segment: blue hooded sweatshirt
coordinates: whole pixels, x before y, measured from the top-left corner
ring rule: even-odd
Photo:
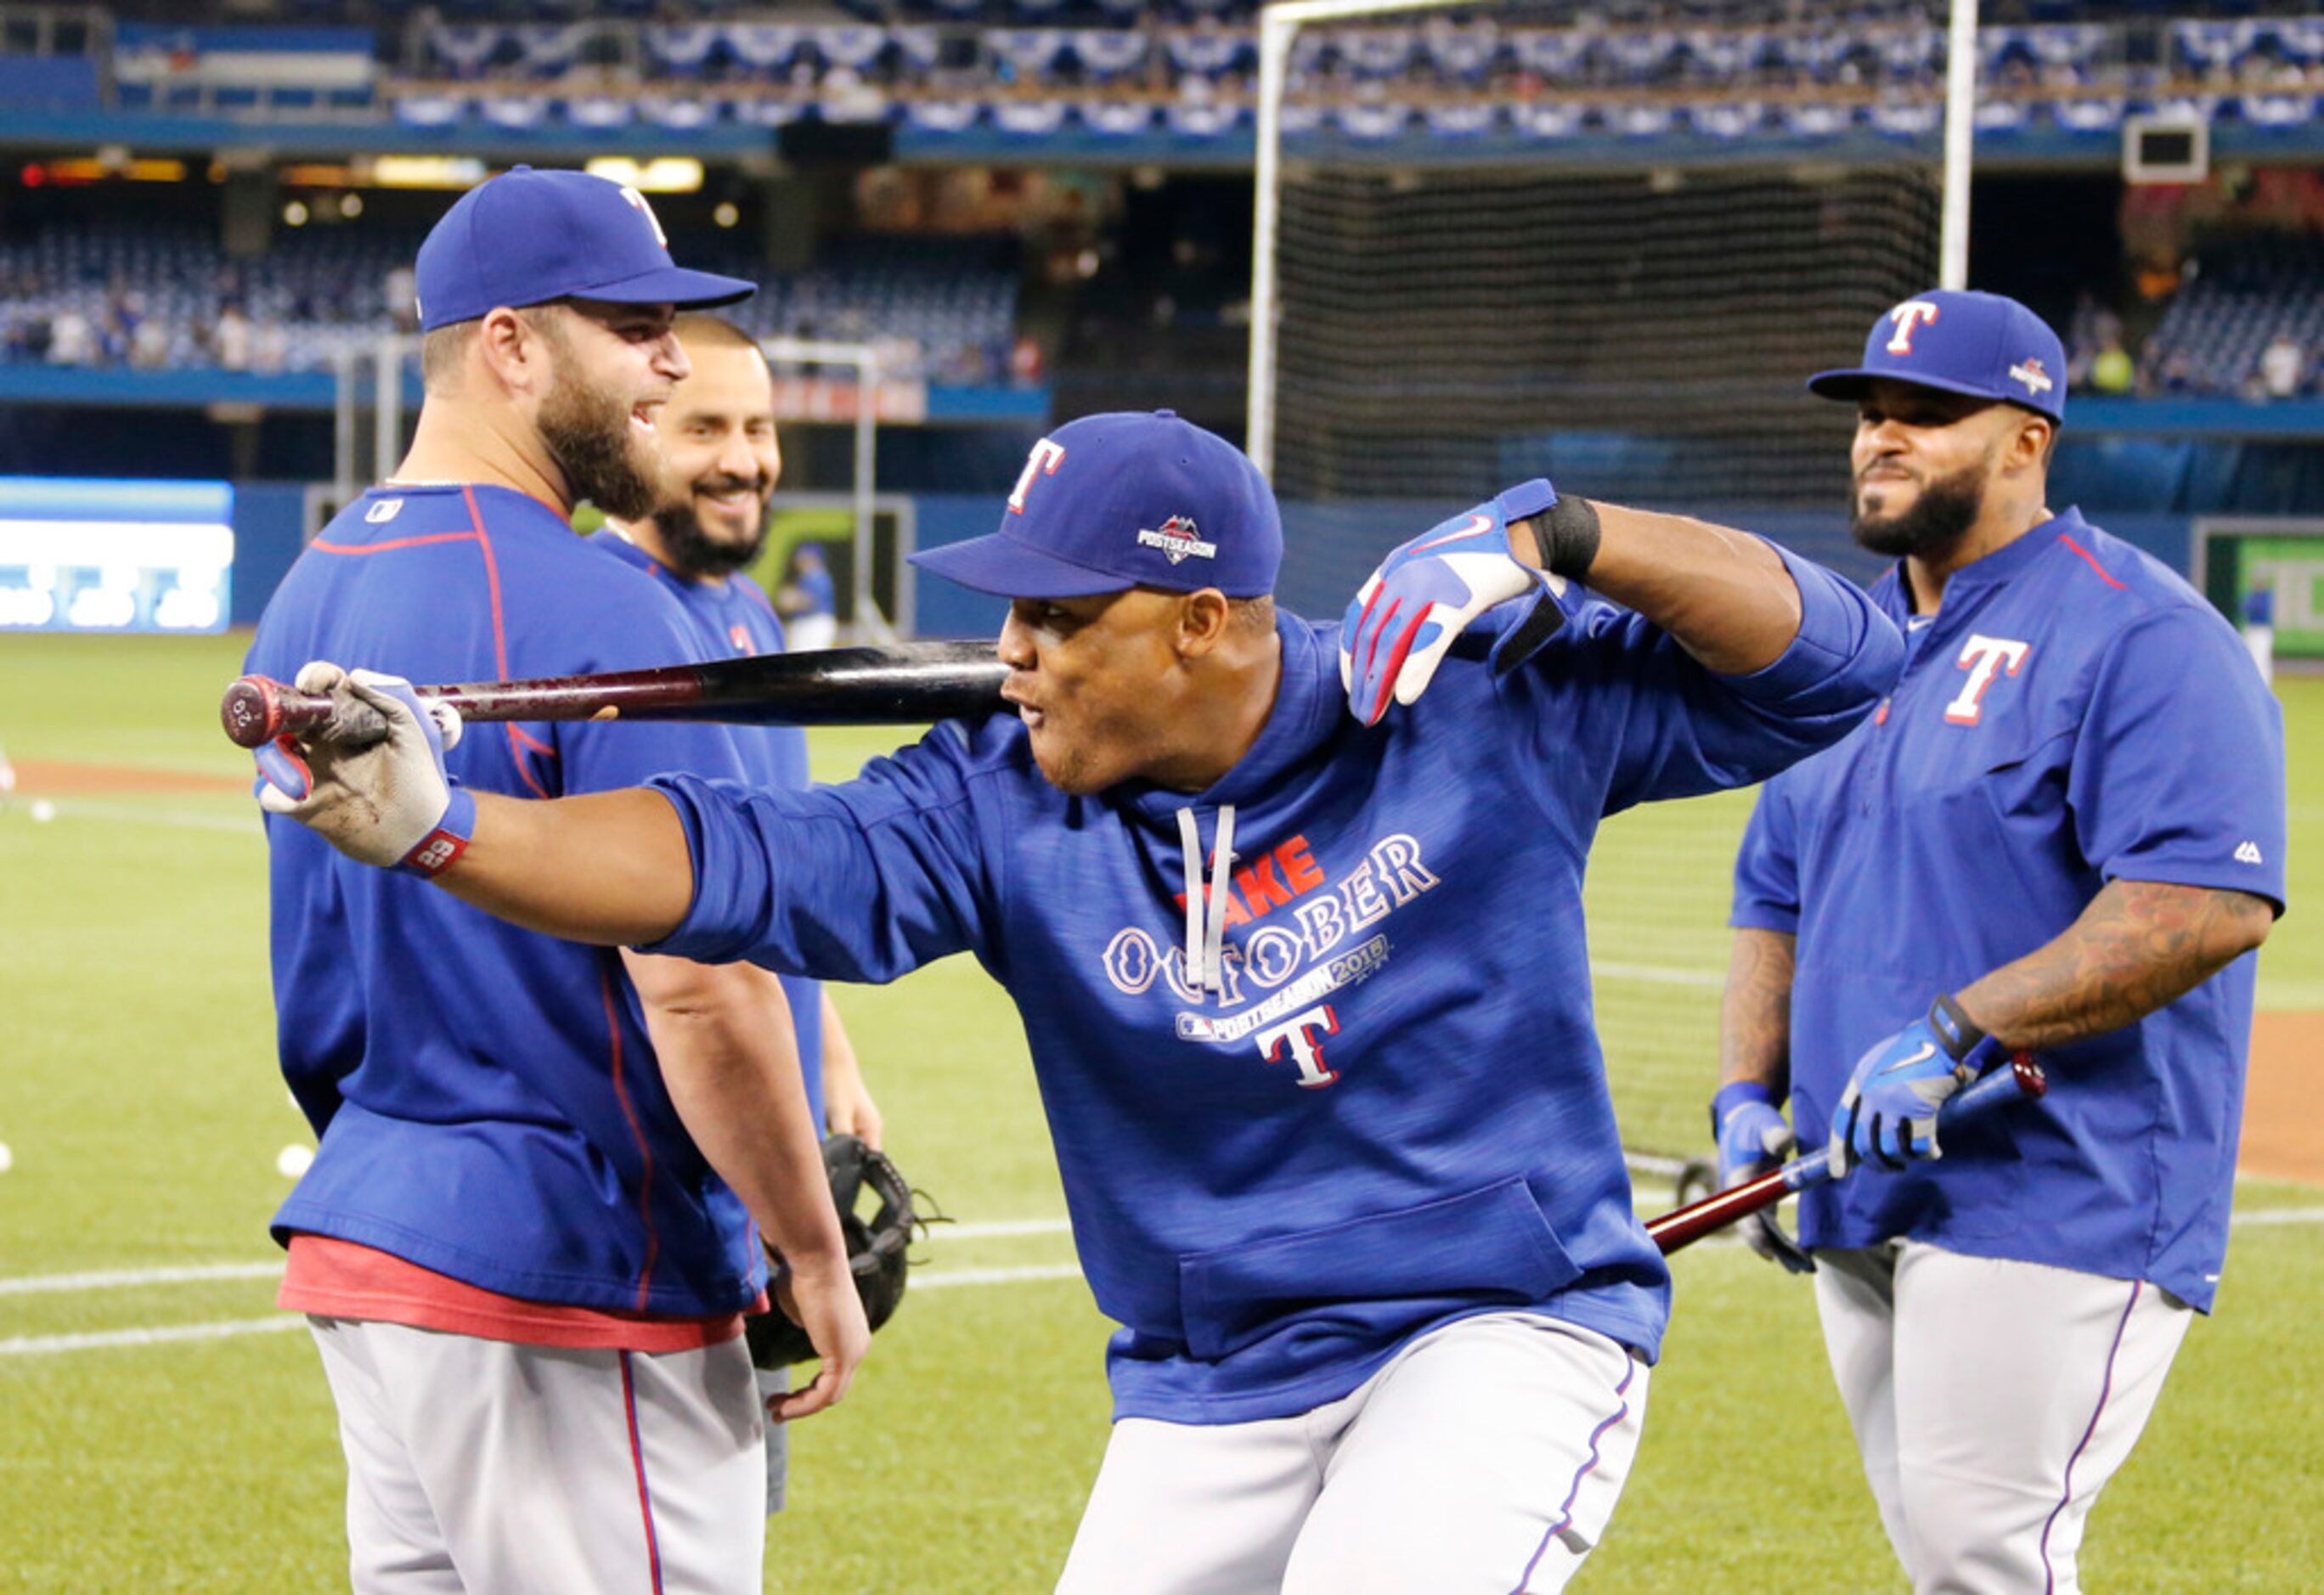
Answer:
[[[1520,1308],[1572,1321],[1655,1358],[1668,1314],[1668,1271],[1635,1213],[1593,1023],[1581,886],[1599,819],[1633,804],[1755,782],[1844,734],[1895,681],[1904,652],[1896,631],[1854,586],[1787,556],[1804,604],[1800,634],[1777,661],[1748,678],[1713,675],[1645,620],[1570,586],[1560,628],[1517,668],[1497,676],[1484,651],[1517,616],[1508,605],[1471,628],[1420,702],[1367,729],[1345,713],[1333,627],[1280,616],[1281,681],[1268,720],[1250,750],[1213,788],[1191,796],[1134,782],[1074,798],[1043,779],[1019,721],[948,722],[847,785],[784,793],[684,775],[656,781],[678,811],[695,862],[696,897],[679,930],[651,950],[850,981],[885,982],[944,954],[969,950],[1017,1000],[1043,1093],[1083,1266],[1100,1308],[1121,1324],[1108,1355],[1117,1416],[1223,1424],[1291,1415],[1350,1393],[1412,1337],[1465,1315]]]

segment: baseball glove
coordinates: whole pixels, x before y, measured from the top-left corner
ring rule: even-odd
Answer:
[[[908,1247],[921,1222],[915,1213],[913,1193],[891,1160],[852,1134],[827,1137],[823,1145],[825,1164],[847,1245],[852,1272],[871,1328],[876,1331],[893,1315],[905,1292]],[[746,1320],[746,1332],[753,1363],[763,1369],[787,1368],[817,1356],[805,1331],[778,1306]],[[878,1203],[868,1224],[854,1210],[867,1185]],[[778,1269],[781,1259],[770,1256]]]

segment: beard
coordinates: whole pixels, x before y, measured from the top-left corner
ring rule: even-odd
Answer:
[[[1935,558],[1958,546],[1981,515],[1988,466],[1981,461],[1950,476],[1927,482],[1909,507],[1893,515],[1882,516],[1866,512],[1860,490],[1851,497],[1850,530],[1855,541],[1867,550],[1888,558]]]
[[[665,552],[678,573],[693,580],[722,579],[752,565],[761,552],[768,537],[765,500],[771,484],[763,478],[750,480],[722,476],[701,478],[690,485],[690,493],[713,493],[741,488],[751,490],[760,500],[761,511],[754,528],[741,539],[731,540],[716,536],[705,527],[689,496],[657,504],[651,514]]]
[[[537,423],[544,445],[576,501],[586,499],[613,520],[635,520],[653,507],[654,490],[633,438],[630,408],[613,394],[576,374],[563,375],[541,403]],[[563,372],[571,372],[570,357],[559,363]]]

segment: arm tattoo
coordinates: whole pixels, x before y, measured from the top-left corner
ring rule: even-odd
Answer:
[[[1720,1081],[1753,1080],[1766,1084],[1779,1100],[1788,1094],[1789,1026],[1796,939],[1790,934],[1755,928],[1737,930],[1721,1009]]]
[[[2067,930],[2040,949],[1991,973],[1957,993],[1957,1000],[1979,1024],[2011,1046],[2035,1049],[2062,1046],[2126,1027],[2175,1000],[2264,939],[2273,914],[2267,900],[2241,891],[2145,881],[2110,881]]]

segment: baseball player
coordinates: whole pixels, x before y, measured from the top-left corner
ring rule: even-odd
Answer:
[[[673,327],[693,369],[661,411],[655,432],[655,504],[643,517],[610,521],[594,540],[645,572],[678,601],[695,625],[706,659],[746,657],[786,651],[785,630],[767,594],[746,572],[765,546],[768,509],[783,466],[774,424],[772,378],[761,351],[747,333],[722,318],[698,313],[678,316]],[[786,975],[782,981],[794,1019],[815,1120],[834,1134],[854,1134],[880,1148],[884,1127],[839,1015],[818,981]],[[733,728],[748,781],[770,788],[801,789],[808,786],[807,739],[799,728]]]
[[[2280,712],[2229,625],[2173,572],[2044,498],[2044,473],[2065,410],[2060,339],[2020,304],[1987,294],[1943,291],[1908,300],[1876,322],[1859,366],[1815,376],[1815,392],[1858,405],[1851,520],[1858,542],[1897,560],[1872,596],[1907,635],[1908,664],[1894,695],[1843,742],[1766,784],[1739,853],[1714,1129],[1727,1184],[1790,1151],[1794,1133],[1858,1171],[1802,1196],[1799,1242],[1757,1223],[1753,1243],[1798,1270],[1812,1268],[1829,1357],[1890,1543],[1918,1590],[2070,1590],[2089,1510],[2138,1436],[2194,1311],[2209,1310],[2223,1264],[2258,945],[2284,904],[2285,770]],[[1993,1047],[2038,1051],[2052,1083],[2048,1096],[1935,1134],[1933,1114]]]
[[[790,1265],[783,1292],[826,1358],[817,1381],[777,1406],[779,1417],[816,1412],[843,1393],[868,1337],[817,1148],[779,985],[763,971],[588,949],[493,922],[415,880],[351,867],[297,825],[270,823],[273,963],[282,1069],[321,1138],[316,1159],[273,1222],[289,1252],[281,1305],[308,1314],[337,1406],[347,1463],[351,1580],[359,1591],[563,1591],[614,1587],[757,1590],[763,1560],[763,1415],[740,1322],[767,1285],[753,1221]],[[259,624],[249,667],[277,674],[331,653],[432,680],[635,668],[703,658],[683,610],[656,583],[575,539],[567,517],[582,496],[626,516],[650,507],[647,423],[689,367],[669,328],[674,304],[728,302],[750,285],[675,267],[641,198],[595,176],[519,168],[465,195],[429,235],[417,260],[427,397],[401,471],[339,512],[290,574]],[[626,787],[670,767],[740,779],[746,769],[724,727],[633,726],[588,738],[544,724],[442,741],[460,792],[552,795]],[[460,846],[447,829],[407,851],[406,876],[446,868]],[[290,750],[261,755],[274,795],[303,779]],[[393,676],[344,688],[378,705],[413,701]]]
[[[784,652],[785,632],[766,594],[746,572],[766,542],[768,506],[782,467],[774,424],[772,379],[762,353],[745,332],[716,316],[696,313],[678,317],[673,327],[692,369],[659,413],[655,434],[654,506],[642,517],[610,521],[594,539],[645,573],[676,599],[692,623],[706,659]],[[884,1127],[835,1006],[818,981],[787,974],[779,976],[795,1028],[813,1122],[835,1134],[853,1134],[877,1150]],[[801,790],[808,785],[807,739],[798,727],[737,727],[732,733],[746,780],[770,788]],[[777,1425],[767,1434],[768,1509],[779,1511],[787,1497],[788,1433]],[[784,1369],[761,1369],[761,1388],[778,1392],[788,1384]]]
[[[438,881],[466,901],[585,939],[875,982],[967,950],[1016,996],[1040,1079],[1083,1265],[1100,1307],[1121,1324],[1108,1355],[1116,1426],[1059,1587],[1069,1591],[1495,1591],[1561,1589],[1600,1538],[1635,1453],[1668,1307],[1668,1274],[1633,1211],[1589,1007],[1579,883],[1599,816],[1634,803],[1753,780],[1841,734],[1895,679],[1903,643],[1854,587],[1756,539],[1697,522],[1563,498],[1541,480],[1510,490],[1396,551],[1337,631],[1275,610],[1280,521],[1264,479],[1232,446],[1166,412],[1084,417],[1037,443],[996,534],[918,556],[939,575],[1013,600],[998,643],[1016,715],[945,724],[849,784],[797,794],[674,775],[641,791],[530,804],[484,797],[453,815],[419,720],[401,710],[389,742],[359,750],[318,742],[314,795],[285,807],[358,858],[391,862],[447,825],[467,841]]]

